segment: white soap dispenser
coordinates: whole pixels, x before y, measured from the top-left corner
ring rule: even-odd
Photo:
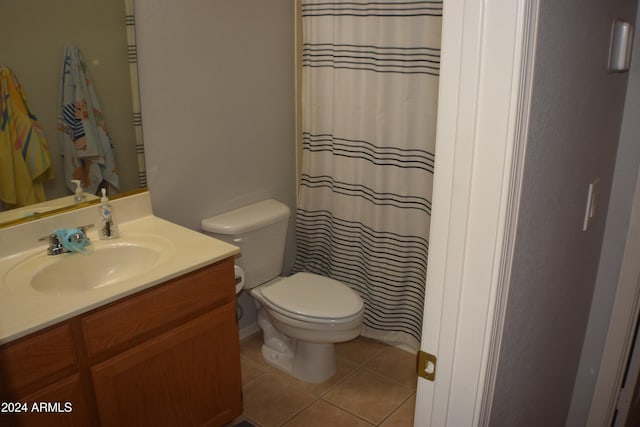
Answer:
[[[72,180],[70,181],[76,185],[74,199],[74,203],[81,203],[85,201],[86,201],[86,195],[85,195],[81,185],[81,181],[79,180]]]
[[[112,239],[118,237],[118,228],[113,218],[113,212],[112,207],[106,195],[106,188],[101,188],[102,196],[100,202],[99,210],[99,214],[101,221],[101,225],[99,231],[99,235],[100,239]]]

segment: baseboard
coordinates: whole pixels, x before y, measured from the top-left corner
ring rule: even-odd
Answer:
[[[239,338],[241,341],[251,336],[260,331],[260,329],[257,323],[258,322],[254,322],[239,329]]]

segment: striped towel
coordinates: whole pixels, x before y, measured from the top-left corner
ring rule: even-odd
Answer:
[[[79,48],[73,45],[66,45],[62,65],[58,121],[58,132],[62,155],[64,156],[65,179],[70,190],[74,191],[73,179],[80,180],[85,191],[95,194],[103,180],[119,189],[119,178],[115,163],[113,148],[88,69]]]

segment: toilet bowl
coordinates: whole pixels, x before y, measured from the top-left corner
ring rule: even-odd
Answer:
[[[359,337],[363,320],[363,306],[362,299],[343,283],[314,274],[302,272],[286,278],[280,278],[251,290],[251,294],[261,305],[258,312],[258,320],[264,335],[263,356],[268,364],[286,372],[306,382],[323,382],[335,374],[335,343],[347,341]]]
[[[316,342],[328,342],[345,341],[353,339],[359,335],[363,314],[363,304],[361,298],[349,288],[341,282],[304,271],[285,278],[280,278],[251,290],[251,295],[259,301],[282,332],[293,338]]]
[[[281,277],[286,233],[290,211],[287,206],[273,199],[269,199],[202,220],[202,229],[217,238],[239,246],[242,254],[235,261],[245,272],[245,288],[255,300],[258,308],[257,321],[263,332],[262,354],[268,364],[304,381],[315,383],[325,381],[335,373],[335,343],[347,341],[359,336],[363,320],[363,302],[359,295],[342,282],[312,273],[300,272],[288,277]]]

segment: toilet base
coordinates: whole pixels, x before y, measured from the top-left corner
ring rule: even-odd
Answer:
[[[274,327],[264,309],[260,308],[258,312],[258,323],[263,332],[264,343],[261,349],[263,357],[269,365],[303,381],[311,383],[321,383],[334,375],[336,370],[335,357],[335,347],[333,343],[316,343],[293,339],[283,334]]]
[[[268,364],[288,374],[305,382],[312,383],[320,383],[325,381],[332,377],[336,371],[334,344],[305,342],[297,340],[291,340],[295,350],[290,350],[285,352],[281,352],[272,348],[265,344],[262,345],[262,353],[265,360]]]

